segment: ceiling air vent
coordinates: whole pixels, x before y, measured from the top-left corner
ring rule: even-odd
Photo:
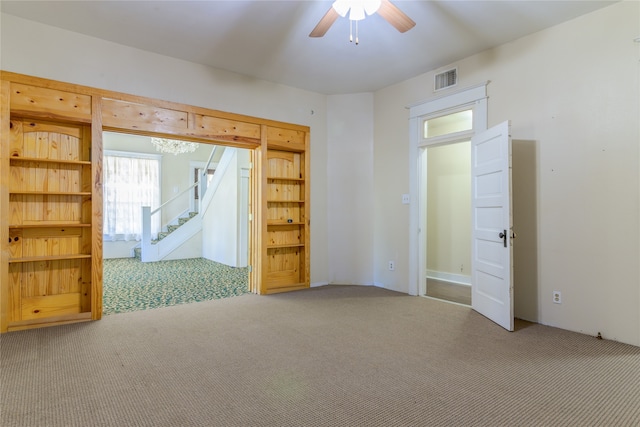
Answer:
[[[441,90],[447,88],[457,85],[457,68],[453,68],[455,69],[448,70],[435,75],[434,78],[434,85],[435,91]]]

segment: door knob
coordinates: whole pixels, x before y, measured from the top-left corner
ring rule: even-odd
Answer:
[[[507,230],[503,230],[505,231],[499,233],[499,236],[502,240],[503,238],[503,244],[506,249],[507,245]]]

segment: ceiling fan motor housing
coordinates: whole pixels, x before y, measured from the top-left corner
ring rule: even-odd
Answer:
[[[381,0],[336,0],[332,6],[337,13],[342,17],[345,17],[350,10],[349,19],[353,21],[361,20],[365,18],[365,15],[371,15],[379,9],[381,5]]]

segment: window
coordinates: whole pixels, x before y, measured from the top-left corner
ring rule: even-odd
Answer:
[[[160,205],[160,162],[161,156],[148,154],[125,152],[105,151],[103,164],[104,172],[104,193],[103,198],[104,232],[106,240],[140,240],[142,233],[142,206],[150,206],[152,211]],[[152,237],[156,238],[160,225],[158,215],[152,215],[151,227]]]
[[[196,168],[194,170],[193,183],[197,183],[199,179],[200,174],[202,174],[204,168]],[[208,185],[211,181],[215,172],[215,169],[207,169],[207,177],[206,182]],[[199,195],[200,191],[199,190],[199,186],[195,186],[197,187],[194,187],[194,199],[197,200],[199,199]]]
[[[430,138],[470,130],[473,128],[473,109],[468,109],[466,110],[429,119],[424,121],[423,138]]]

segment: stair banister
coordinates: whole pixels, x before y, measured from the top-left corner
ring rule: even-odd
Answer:
[[[161,209],[170,203],[177,199],[185,193],[194,187],[196,187],[199,183],[200,182],[195,182],[195,183],[188,187],[184,190],[158,207],[158,208],[153,211],[150,212],[150,215],[153,215],[160,211]]]
[[[186,193],[195,187],[198,187],[200,191],[198,210],[200,211],[201,204],[207,189],[207,172],[214,156],[217,146],[213,146],[205,167],[203,171],[199,176],[197,181],[152,211],[150,207],[146,206],[142,206],[142,227],[141,250],[141,260],[144,262],[150,260],[153,247],[151,243],[151,217],[159,212],[166,206]]]

